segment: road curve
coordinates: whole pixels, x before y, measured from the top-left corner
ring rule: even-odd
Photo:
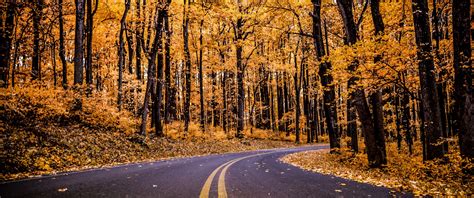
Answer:
[[[399,193],[393,194],[389,189],[356,182],[336,177],[305,171],[279,161],[280,157],[287,154],[301,151],[323,149],[328,146],[307,146],[303,147],[262,150],[256,151],[174,159],[161,161],[126,165],[109,168],[68,173],[10,182],[0,183],[0,198],[15,197],[370,197],[411,197],[411,195]]]

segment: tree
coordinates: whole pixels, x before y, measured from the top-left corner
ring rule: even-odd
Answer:
[[[371,102],[372,106],[372,112],[374,127],[375,143],[379,151],[382,158],[382,163],[385,164],[386,162],[385,134],[384,127],[383,102],[382,99],[382,94],[381,90],[376,90],[370,97]],[[380,41],[385,29],[383,20],[379,8],[380,4],[380,0],[371,0],[370,4],[371,10],[373,23],[375,28],[375,36],[377,41]],[[378,62],[382,59],[381,54],[377,54],[374,58],[374,63]]]
[[[9,0],[2,3],[1,16],[5,16],[5,18],[2,17],[0,23],[2,25],[0,31],[0,40],[2,40],[2,44],[0,46],[0,87],[8,87],[8,79],[10,63],[10,51],[12,46],[13,33],[15,13],[16,4],[16,0]]]
[[[199,61],[198,68],[199,66],[199,81],[200,101],[200,126],[203,132],[204,130],[205,132],[205,121],[204,98],[203,79],[203,26],[204,20],[201,20],[200,22],[199,35]],[[205,2],[202,2],[202,7],[204,7],[203,3]]]
[[[362,125],[362,130],[364,133],[364,140],[367,150],[367,154],[370,167],[380,167],[386,164],[386,160],[385,149],[378,148],[380,138],[378,138],[379,135],[375,128],[376,123],[374,123],[373,116],[369,108],[364,90],[363,89],[354,87],[355,83],[360,79],[354,75],[349,80],[348,85],[349,89],[353,89],[348,100],[348,105],[354,105]],[[352,6],[352,1],[346,0],[338,0],[337,2],[339,10],[343,19],[344,25],[346,43],[349,45],[354,45],[357,41],[357,28],[353,19]],[[350,72],[355,72],[359,64],[356,59],[351,62],[349,68]]]
[[[335,91],[333,83],[333,78],[330,72],[332,66],[330,62],[326,60],[323,61],[324,56],[326,56],[326,52],[324,47],[322,35],[321,16],[321,0],[312,0],[313,8],[312,18],[313,22],[313,37],[317,60],[320,61],[319,70],[319,74],[323,88],[323,107],[325,115],[325,119],[327,126],[327,130],[329,135],[330,143],[330,147],[332,150],[340,148],[340,137],[338,133],[335,128],[335,122],[337,119],[337,114],[335,96]]]
[[[421,101],[423,104],[423,111],[425,135],[425,142],[427,158],[429,160],[443,157],[446,151],[444,149],[442,143],[442,130],[439,104],[435,78],[433,57],[431,53],[432,49],[432,45],[428,9],[428,4],[427,0],[413,0],[412,3],[413,18],[414,22],[417,51],[418,67],[420,79]]]
[[[62,85],[65,90],[67,87],[68,82],[67,81],[67,65],[65,53],[65,37],[64,26],[63,7],[63,0],[58,0],[59,12],[59,56],[61,61],[62,69]]]
[[[158,3],[156,9],[158,13],[155,13],[155,18],[157,22],[154,26],[155,32],[155,36],[151,45],[151,50],[148,44],[149,44],[148,40],[146,45],[144,39],[140,39],[141,45],[143,50],[147,56],[148,61],[147,82],[146,86],[144,99],[141,119],[142,119],[140,130],[140,134],[146,138],[146,128],[148,112],[148,108],[151,96],[156,83],[156,76],[155,69],[159,46],[158,46],[161,41],[161,36],[162,26],[161,28],[162,23],[158,23],[158,21],[163,21],[164,14],[162,10],[157,8],[161,7]],[[150,20],[151,22],[151,17]]]
[[[33,44],[33,48],[32,69],[32,79],[34,80],[39,78],[41,81],[41,73],[40,58],[41,54],[40,43],[40,25],[42,13],[42,4],[41,0],[34,0],[33,3],[34,3],[33,8]]]
[[[171,46],[171,37],[172,33],[170,27],[171,26],[169,18],[169,12],[167,8],[164,12],[164,23],[165,25],[164,30],[166,35],[165,40],[165,94],[165,100],[164,119],[166,124],[170,123],[171,103],[171,98],[172,93],[171,88],[171,52],[170,54]],[[171,1],[172,0],[168,0],[167,4],[168,9]],[[137,65],[138,63],[138,58],[137,60]]]
[[[86,70],[86,83],[90,86],[92,83],[93,78],[92,73],[92,51],[93,31],[93,18],[98,8],[98,6],[99,0],[96,0],[94,9],[92,12],[92,0],[86,0],[87,8],[87,19],[86,36],[87,34],[86,41],[86,62],[85,66]]]
[[[186,12],[186,8],[189,8],[189,1],[184,0],[183,13],[183,35],[184,49],[185,77],[185,91],[186,89],[185,97],[184,112],[185,132],[187,132],[189,127],[190,117],[190,113],[189,108],[190,110],[191,90],[191,64],[189,48],[189,37],[188,33],[189,21],[188,12]]]
[[[452,5],[453,30],[454,60],[455,79],[454,84],[454,115],[455,119],[454,129],[457,134],[459,134],[459,141],[461,156],[466,159],[470,160],[474,160],[474,117],[473,119],[474,111],[473,84],[472,79],[473,75],[472,68],[472,55],[470,27],[471,27],[470,4],[470,0],[454,0]]]
[[[122,90],[123,72],[125,56],[124,51],[124,32],[126,28],[126,20],[128,12],[130,8],[130,0],[125,0],[125,9],[120,22],[119,42],[118,57],[118,72],[119,70],[118,77],[118,97],[117,101],[118,109],[121,110],[122,106]]]
[[[82,84],[83,80],[83,65],[84,65],[83,61],[84,57],[83,42],[84,20],[84,15],[85,9],[84,4],[84,0],[75,0],[76,10],[76,14],[75,19],[76,17],[75,28],[75,37],[74,64],[74,84]]]

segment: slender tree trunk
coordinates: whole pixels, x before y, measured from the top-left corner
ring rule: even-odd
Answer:
[[[376,141],[375,143],[381,155],[382,164],[387,164],[386,155],[385,138],[384,121],[383,108],[382,93],[380,90],[376,90],[370,97],[372,106],[372,112],[374,127],[374,133]],[[371,10],[373,22],[375,29],[375,36],[381,36],[384,32],[384,23],[379,8],[380,4],[379,0],[371,0]],[[374,63],[379,62],[382,58],[382,54],[377,54],[374,58]],[[376,38],[378,41],[382,38]]]
[[[1,16],[6,16],[5,18],[1,17],[0,22],[1,27],[0,32],[0,40],[3,42],[0,45],[0,83],[0,87],[8,87],[8,79],[10,64],[10,55],[12,42],[14,34],[14,23],[16,4],[16,0],[11,0],[4,2],[7,3],[6,8],[2,8],[0,12]],[[15,65],[13,65],[11,70],[14,70]],[[13,77],[12,80],[12,86],[14,86],[13,83]]]
[[[295,69],[294,76],[295,96],[295,137],[296,135],[295,139],[296,143],[300,143],[300,99],[299,95],[300,89],[298,81],[298,64],[297,59],[299,40],[294,55],[294,63]]]
[[[244,66],[242,62],[242,58],[243,48],[241,44],[237,44],[236,47],[236,55],[237,77],[237,85],[238,89],[237,100],[237,130],[236,137],[240,138],[244,137],[242,133],[244,129],[244,115],[245,101],[244,78],[244,74],[245,70]],[[243,40],[242,36],[243,20],[244,19],[240,18],[237,21],[235,33],[237,41],[237,43],[241,42]]]
[[[185,132],[187,132],[189,127],[190,117],[190,112],[191,88],[191,64],[189,48],[188,29],[189,24],[188,13],[186,12],[186,8],[189,8],[189,1],[184,0],[183,26],[183,39],[184,45],[185,65],[186,65],[185,72],[185,89],[186,91],[185,95],[184,114],[185,128]]]
[[[142,80],[141,59],[141,52],[142,48],[141,44],[140,39],[144,39],[142,30],[144,24],[141,18],[141,6],[140,4],[141,0],[136,0],[136,18],[140,20],[136,23],[136,32],[135,36],[136,46],[135,52],[136,54],[135,59],[136,57],[136,69],[135,71],[137,80]]]
[[[312,0],[313,8],[313,36],[314,44],[316,51],[317,59],[321,61],[321,62],[319,66],[319,74],[321,81],[322,86],[324,87],[323,96],[323,107],[325,114],[325,118],[330,141],[330,146],[331,150],[335,149],[340,148],[340,137],[336,129],[335,123],[337,119],[337,114],[335,96],[335,91],[333,83],[333,78],[329,71],[332,69],[331,63],[327,61],[322,61],[323,57],[326,56],[326,51],[325,51],[322,37],[321,18],[321,0]]]
[[[202,61],[203,55],[203,34],[202,29],[203,31],[203,26],[204,20],[201,20],[200,24],[199,33],[199,44],[200,42],[199,51],[199,81],[200,101],[200,126],[202,131],[205,131],[205,116],[204,103],[203,76],[203,59]]]
[[[84,11],[85,9],[84,4],[84,0],[75,0],[76,7],[75,38],[74,62],[74,82],[75,86],[77,84],[81,85],[83,81],[83,75],[84,65],[83,61],[84,57],[83,43],[84,21]]]
[[[222,73],[222,93],[223,103],[222,120],[222,125],[224,132],[228,133],[227,132],[227,114],[228,110],[226,90],[227,72],[225,69]]]
[[[92,0],[86,0],[87,8],[87,23],[86,32],[87,30],[86,36],[87,34],[86,43],[86,62],[85,66],[86,70],[86,81],[87,85],[91,86],[92,84],[93,77],[92,72],[92,51],[93,31],[93,17],[92,4]],[[98,0],[96,2],[95,9],[96,11],[98,4]]]
[[[455,72],[454,93],[454,121],[453,128],[455,133],[459,134],[459,142],[461,155],[464,159],[473,160],[474,158],[474,107],[473,88],[472,75],[473,77],[471,38],[470,30],[471,24],[470,20],[472,16],[470,16],[470,0],[453,0],[453,8],[452,12],[453,16],[453,33],[454,55],[454,68]],[[470,173],[474,173],[474,168],[470,168]]]
[[[56,61],[56,51],[55,53],[56,47],[56,40],[55,42],[53,37],[52,40],[53,38],[53,42],[51,46],[51,57],[53,65],[53,80],[54,88],[56,88],[57,82],[57,78]]]
[[[131,23],[126,24],[125,37],[127,41],[128,51],[127,56],[128,54],[128,70],[129,74],[133,74],[133,39],[131,34],[130,36],[131,28]]]
[[[442,143],[442,130],[440,112],[437,90],[436,89],[436,84],[433,58],[431,54],[431,36],[428,9],[428,4],[427,0],[413,0],[412,5],[416,42],[418,48],[417,51],[417,58],[419,61],[419,72],[421,88],[421,99],[424,107],[423,112],[425,121],[424,124],[426,135],[425,134],[427,153],[427,160],[431,160],[437,158],[441,158],[445,153]]]
[[[41,1],[39,0],[34,0],[33,19],[33,47],[32,68],[32,79],[35,80],[39,78],[39,80],[41,80],[40,61],[41,52],[40,45],[40,25],[42,13],[42,8]]]
[[[364,141],[367,149],[368,161],[370,167],[378,167],[382,166],[386,164],[386,160],[385,149],[380,148],[382,143],[380,141],[380,133],[374,125],[378,125],[373,121],[373,115],[370,111],[369,106],[367,102],[366,97],[364,90],[359,88],[349,87],[350,88],[355,89],[350,96],[349,103],[353,105],[356,109],[360,122],[361,120],[362,129],[364,133]],[[338,0],[337,3],[344,22],[346,40],[348,45],[352,45],[356,43],[357,39],[357,31],[355,23],[353,19],[352,6],[352,2],[345,0]],[[354,72],[357,68],[359,63],[357,61],[353,61],[349,67],[349,71]],[[349,85],[352,86],[359,80],[356,76],[351,77]]]
[[[161,41],[161,39],[159,31],[161,31],[162,27],[160,27],[161,23],[156,22],[154,27],[158,31],[155,35],[152,46],[151,51],[152,52],[146,52],[148,56],[148,63],[149,67],[147,73],[147,83],[146,87],[143,107],[142,116],[142,121],[140,129],[140,134],[141,134],[146,137],[146,126],[147,122],[148,108],[151,96],[154,89],[156,90],[154,86],[156,82],[155,83],[156,78],[155,71],[156,62],[159,46],[158,46]],[[162,21],[163,19],[163,15],[156,12],[157,16],[158,14],[157,21]],[[144,45],[144,43],[140,44]]]
[[[167,8],[164,12],[164,22],[165,26],[164,29],[166,37],[165,38],[165,103],[164,120],[167,125],[170,121],[171,99],[171,58],[170,54],[171,46],[170,48],[171,42],[171,34],[168,9]],[[170,3],[170,1],[169,0],[168,3],[168,7]]]
[[[67,65],[65,53],[65,41],[64,36],[65,38],[64,26],[63,7],[63,0],[58,0],[59,10],[59,56],[61,61],[62,69],[62,85],[65,90],[68,86],[67,77]]]
[[[126,26],[126,20],[128,12],[130,8],[130,0],[125,0],[125,9],[121,19],[119,37],[119,50],[118,54],[119,60],[118,67],[119,71],[118,86],[118,98],[117,102],[118,108],[120,111],[122,107],[122,83],[123,77],[124,57],[124,34],[123,36]]]
[[[158,137],[163,136],[163,130],[161,122],[162,118],[161,114],[162,104],[162,99],[163,99],[162,95],[163,91],[162,92],[163,82],[163,68],[164,64],[163,53],[163,44],[162,37],[163,27],[164,11],[160,10],[158,16],[159,14],[158,18],[157,25],[159,29],[156,29],[156,37],[158,37],[157,41],[158,43],[157,48],[158,52],[157,63],[157,74],[156,93],[156,97],[154,102],[155,106],[155,133]]]

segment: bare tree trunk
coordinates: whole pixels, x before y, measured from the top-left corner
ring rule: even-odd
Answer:
[[[81,85],[83,81],[83,75],[84,65],[83,61],[84,57],[83,43],[84,21],[84,11],[85,9],[84,4],[84,0],[75,0],[76,8],[75,41],[74,62],[74,82],[75,86],[77,84]]]
[[[370,167],[380,167],[386,164],[385,148],[381,146],[384,142],[380,142],[385,137],[380,135],[382,132],[377,131],[377,123],[373,123],[380,120],[373,120],[373,114],[371,114],[364,90],[352,87],[359,78],[352,76],[349,83],[350,88],[356,89],[351,95],[349,100],[349,104],[354,105],[362,125],[362,127],[364,134],[364,140],[367,150],[368,161]],[[348,45],[352,45],[356,43],[357,39],[357,31],[355,23],[353,19],[352,6],[352,2],[345,0],[338,0],[337,3],[344,22],[346,40]],[[357,68],[359,64],[357,61],[353,61],[349,67],[350,71],[354,72]],[[376,105],[380,105],[377,102]]]
[[[204,103],[203,76],[203,70],[202,66],[203,62],[202,57],[203,59],[203,35],[202,31],[204,20],[201,20],[200,25],[199,34],[200,32],[199,41],[200,44],[199,49],[199,74],[199,81],[200,101],[200,126],[202,131],[205,131],[205,116]]]
[[[126,26],[126,19],[128,12],[130,8],[130,0],[125,0],[125,9],[121,19],[121,23],[119,35],[119,50],[118,54],[119,60],[118,67],[119,71],[118,86],[118,98],[117,102],[118,108],[120,111],[122,107],[122,83],[123,77],[124,57],[124,34],[123,36]]]
[[[138,40],[143,39],[143,28],[144,24],[142,20],[140,20],[136,23],[136,32],[135,37],[136,47],[135,51],[136,55],[136,69],[135,71],[137,80],[142,80],[141,59],[141,42]],[[141,0],[136,0],[136,16],[139,20],[141,18],[141,6],[140,4]]]
[[[166,124],[170,123],[170,118],[171,102],[172,104],[171,97],[171,58],[170,54],[171,46],[170,48],[171,42],[171,34],[168,9],[167,8],[164,12],[164,26],[165,24],[164,30],[166,35],[165,40],[165,48],[164,46],[165,52],[165,100],[164,119]],[[170,0],[168,2],[168,7],[170,3]]]
[[[58,0],[59,12],[59,56],[61,61],[62,69],[62,85],[65,90],[68,86],[67,77],[67,64],[65,54],[65,41],[64,36],[65,38],[64,26],[63,7],[63,0]]]
[[[237,130],[236,137],[240,138],[244,137],[242,133],[244,129],[244,116],[245,100],[244,79],[244,66],[242,62],[242,57],[243,49],[241,45],[240,44],[236,46],[236,53],[237,75],[237,85],[238,89],[237,100]],[[243,39],[242,36],[242,27],[243,25],[242,18],[239,18],[237,21],[235,33],[236,34],[237,42],[239,42]]]
[[[189,48],[188,30],[189,22],[188,13],[186,12],[186,8],[189,8],[189,1],[184,0],[183,21],[183,36],[184,48],[185,60],[184,60],[186,68],[185,69],[185,88],[186,92],[185,95],[184,110],[185,132],[188,132],[189,125],[190,119],[190,111],[191,89],[191,64]]]
[[[86,36],[87,34],[86,43],[86,62],[85,66],[86,70],[86,81],[87,85],[91,86],[92,84],[93,77],[92,72],[92,51],[93,31],[93,17],[98,7],[98,0],[96,0],[94,11],[92,9],[92,0],[86,0],[87,8],[87,19]]]
[[[161,123],[162,118],[161,113],[162,105],[162,101],[163,73],[163,68],[164,64],[163,55],[163,46],[162,37],[163,27],[164,11],[160,9],[157,24],[159,29],[156,29],[156,37],[158,37],[158,42],[157,46],[158,50],[157,65],[157,76],[156,93],[156,97],[154,103],[156,108],[155,111],[155,133],[158,137],[163,136],[162,124]]]
[[[445,153],[442,143],[442,130],[440,112],[436,84],[433,58],[431,54],[431,47],[432,49],[430,27],[428,11],[428,4],[427,0],[413,0],[412,5],[416,42],[418,48],[417,51],[417,58],[419,61],[419,72],[421,88],[421,97],[424,108],[423,111],[425,121],[424,124],[426,135],[425,134],[427,153],[427,160],[430,160],[443,157]]]
[[[461,153],[461,155],[464,159],[473,160],[474,158],[474,106],[472,75],[472,52],[470,28],[471,24],[470,20],[472,16],[470,16],[470,0],[453,0],[453,33],[454,55],[454,67],[455,71],[454,94],[454,124],[453,126],[455,133],[459,134],[459,142]],[[474,171],[472,167],[470,170],[471,176]]]
[[[324,87],[323,96],[323,107],[325,114],[325,118],[330,141],[330,147],[332,150],[335,149],[340,148],[340,137],[336,129],[335,123],[337,119],[337,114],[335,96],[335,91],[333,83],[333,78],[330,72],[332,67],[330,62],[326,61],[322,61],[319,67],[319,74],[321,81],[322,86]],[[314,43],[316,50],[317,59],[321,61],[326,54],[324,47],[322,35],[321,20],[321,0],[312,0],[313,8],[313,37]]]
[[[6,16],[5,18],[1,17],[0,25],[2,25],[0,31],[0,40],[3,42],[0,46],[0,83],[0,87],[8,87],[8,79],[10,64],[10,55],[12,42],[14,34],[13,35],[15,13],[16,5],[16,0],[10,0],[5,2],[7,8],[2,8],[0,12],[1,16]],[[15,65],[13,65],[11,70],[14,70]],[[13,85],[13,77],[12,79],[12,87]]]
[[[32,68],[32,79],[35,80],[39,78],[39,80],[41,80],[40,61],[41,52],[40,45],[40,24],[42,13],[42,4],[40,0],[34,0],[33,13],[33,47]]]
[[[387,164],[386,155],[385,138],[384,121],[383,108],[382,93],[380,90],[376,90],[370,97],[372,106],[372,113],[374,125],[374,133],[376,142],[375,143],[381,155],[382,159],[382,164]],[[371,10],[373,22],[375,29],[375,36],[382,36],[384,29],[384,23],[379,8],[380,4],[379,0],[371,0]],[[382,58],[382,54],[377,54],[374,58],[374,63],[379,62]],[[380,40],[380,37],[375,39]]]

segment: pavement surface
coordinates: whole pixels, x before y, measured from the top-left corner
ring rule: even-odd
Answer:
[[[279,161],[280,157],[291,153],[310,150],[325,149],[329,147],[323,146],[308,146],[292,148],[273,149],[185,158],[143,163],[123,165],[110,168],[97,169],[46,176],[30,179],[0,183],[0,198],[17,197],[181,197],[290,197],[413,197],[409,193],[394,192],[389,189],[352,181],[332,176],[305,171],[291,165]]]

